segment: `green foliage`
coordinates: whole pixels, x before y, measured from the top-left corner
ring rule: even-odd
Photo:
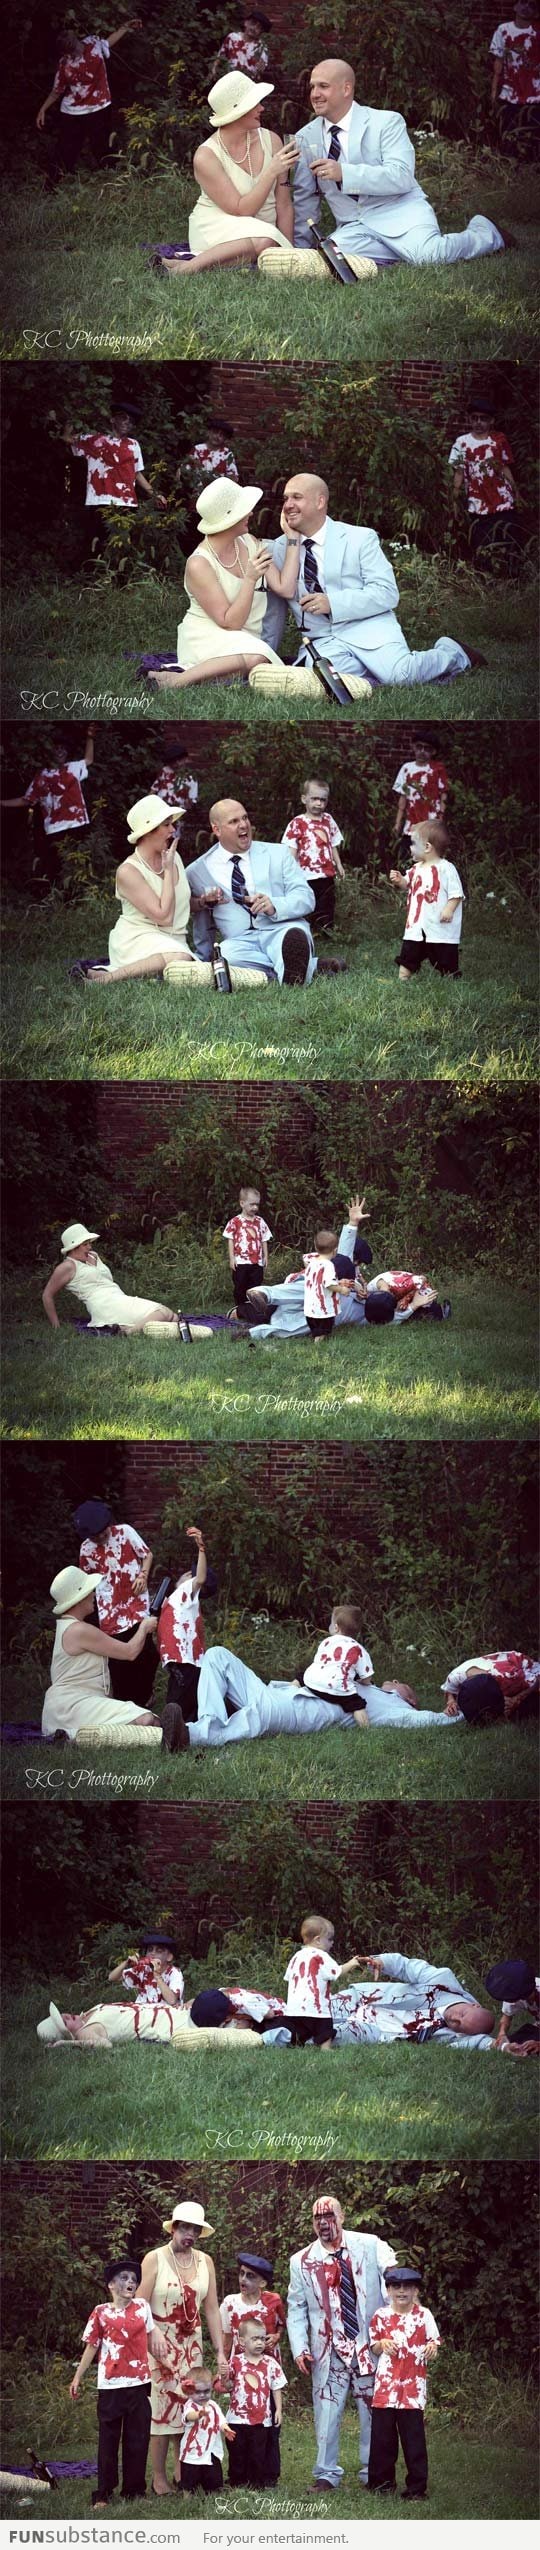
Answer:
[[[374,1],[363,8],[360,22],[355,0],[334,0],[332,15],[333,49],[357,67],[357,95],[377,108],[399,108],[411,128],[433,125],[445,135],[482,138],[489,132],[489,35],[483,14],[475,21],[465,0],[457,0],[451,13],[431,0],[388,1],[382,16]],[[303,121],[309,118],[308,76],[311,66],[328,54],[328,14],[324,0],[308,0],[300,21],[293,23],[285,51],[285,77],[294,96],[298,89],[303,102]]]

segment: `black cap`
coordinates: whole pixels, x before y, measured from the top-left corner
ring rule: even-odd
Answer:
[[[392,2284],[416,2286],[420,2285],[421,2279],[421,2273],[419,2269],[409,2266],[401,2266],[394,2264],[383,2270],[384,2280],[387,2287]]]
[[[144,1934],[139,1939],[138,1945],[141,1953],[154,1947],[165,1947],[171,1949],[174,1953],[175,1943],[168,1934]]]
[[[268,2282],[272,2283],[273,2273],[272,2264],[265,2258],[256,2254],[242,2251],[237,2253],[237,2263],[246,2267],[261,2276],[265,2277]]]
[[[113,1513],[109,1505],[101,1499],[91,1497],[80,1504],[75,1511],[72,1518],[76,1530],[81,1538],[99,1536],[113,1523]]]
[[[106,2281],[109,2283],[123,2272],[129,2272],[133,2274],[138,2282],[139,2278],[139,2268],[135,2261],[126,2254],[109,2261],[105,2270]]]

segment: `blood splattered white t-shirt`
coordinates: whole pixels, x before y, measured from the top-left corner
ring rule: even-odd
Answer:
[[[150,2375],[148,2356],[148,2335],[153,2331],[154,2323],[149,2304],[141,2298],[135,2298],[119,2310],[110,2302],[97,2306],[92,2312],[83,2332],[83,2344],[100,2345],[97,2378],[98,2390],[112,2390],[119,2387],[136,2387],[148,2382]]]
[[[88,776],[88,766],[85,759],[70,761],[63,765],[47,767],[37,773],[25,793],[25,802],[30,806],[41,805],[46,835],[52,835],[71,829],[88,827],[89,819],[81,784]]]
[[[272,2422],[271,2407],[271,2390],[287,2387],[286,2378],[276,2356],[269,2354],[252,2363],[237,2349],[231,2369],[231,2396],[227,2414],[228,2422],[259,2426],[270,2427]]]
[[[136,477],[145,469],[140,443],[133,437],[101,432],[80,435],[72,441],[70,447],[74,456],[85,459],[87,466],[86,506],[90,507],[112,505],[122,509],[134,509],[137,504]]]
[[[218,2404],[212,2399],[199,2400],[195,2397],[185,2399],[185,2408],[195,2409],[196,2417],[186,2425],[179,2442],[179,2458],[181,2462],[208,2467],[215,2455],[223,2461],[223,2445],[222,2438],[223,2416]]]
[[[374,1670],[367,1650],[358,1642],[342,1633],[337,1632],[329,1635],[320,1643],[312,1663],[305,1671],[303,1678],[306,1687],[318,1691],[325,1691],[337,1698],[352,1695]]]
[[[415,1293],[426,1287],[427,1279],[425,1275],[401,1270],[393,1270],[382,1273],[380,1277],[371,1281],[367,1287],[368,1292],[374,1292],[381,1286],[394,1293],[399,1309],[403,1311],[409,1307]]]
[[[450,945],[459,943],[461,936],[464,889],[456,867],[446,858],[437,857],[432,860],[416,861],[408,877],[408,895],[404,933],[407,940]],[[456,909],[448,923],[442,923],[441,916],[449,900],[458,897]]]
[[[290,848],[303,871],[312,877],[335,877],[336,872],[333,851],[341,845],[343,836],[333,817],[328,813],[315,818],[303,813],[293,818],[287,826],[282,837],[283,842]]]
[[[261,39],[249,39],[242,30],[232,31],[223,41],[220,47],[220,58],[225,58],[234,69],[242,69],[253,78],[263,78],[268,67],[269,55],[267,46]]]
[[[150,1956],[142,1956],[127,1960],[122,1972],[122,1981],[126,1988],[136,1993],[136,2007],[150,2006],[170,2008],[160,1986],[164,1983],[169,1991],[176,1993],[179,2007],[184,2003],[184,1977],[182,1971],[172,1963],[161,1969],[158,1979]]]
[[[163,1604],[158,1621],[158,1645],[161,1663],[198,1665],[205,1650],[205,1632],[200,1606],[200,1588],[195,1588],[192,1573],[185,1573]]]
[[[336,1288],[335,1268],[331,1259],[313,1253],[306,1257],[304,1268],[304,1314],[306,1318],[325,1319],[331,1320],[336,1315],[339,1304],[339,1294]]]
[[[496,1676],[506,1698],[515,1697],[523,1691],[534,1690],[540,1682],[540,1663],[519,1651],[499,1651],[491,1654],[467,1660],[457,1668],[451,1670],[441,1688],[445,1692],[457,1694],[461,1684],[469,1673],[484,1673]]]
[[[95,35],[85,37],[80,51],[75,55],[65,54],[58,64],[54,83],[56,90],[63,90],[61,113],[81,116],[101,111],[111,104],[111,94],[105,64],[110,54],[110,46],[107,40]]]
[[[86,1538],[81,1545],[78,1562],[85,1573],[100,1573],[100,1583],[95,1593],[100,1628],[110,1636],[133,1627],[150,1611],[148,1591],[134,1592],[135,1584],[145,1560],[149,1555],[148,1547],[135,1528],[113,1523],[98,1539]]]
[[[239,1213],[231,1217],[224,1229],[223,1236],[232,1240],[235,1265],[257,1265],[263,1262],[264,1244],[271,1240],[273,1234],[261,1215]]]
[[[186,808],[190,804],[196,804],[198,800],[198,782],[192,773],[186,773],[182,776],[175,765],[165,765],[151,785],[150,791],[164,798],[167,803],[174,807]]]
[[[294,1954],[286,1970],[285,1978],[288,1987],[287,2002],[287,2012],[297,2016],[323,2018],[331,2018],[331,1985],[340,1974],[341,1968],[329,1954],[318,1946],[305,1944]]]
[[[490,54],[503,62],[503,77],[498,94],[501,101],[519,105],[529,104],[540,98],[540,28],[536,22],[522,28],[511,20],[500,24],[495,31],[490,46]]]
[[[271,2353],[275,2349],[276,2357],[280,2361],[279,2340],[286,2326],[286,2313],[281,2297],[273,2291],[265,2290],[255,2302],[239,2292],[226,2295],[220,2305],[222,2325],[225,2335],[231,2335],[233,2341],[231,2360],[235,2352],[242,2320],[256,2318],[265,2328]]]
[[[401,767],[394,783],[394,793],[405,796],[406,802],[408,825],[424,820],[441,818],[444,813],[447,793],[450,783],[444,764],[436,760],[426,759],[425,763],[414,760],[405,762]]]
[[[369,2344],[390,2337],[399,2344],[399,2356],[386,2351],[377,2357],[373,2403],[376,2408],[423,2409],[426,2403],[427,2383],[426,2350],[428,2343],[440,2344],[438,2328],[432,2313],[416,2302],[405,2315],[398,2314],[390,2302],[375,2313],[370,2323],[368,2347],[360,2343],[357,2349],[359,2369],[366,2372],[370,2370]]]
[[[463,470],[468,513],[474,516],[488,516],[513,509],[515,503],[515,495],[509,483],[508,472],[512,467],[513,457],[506,435],[496,431],[477,434],[470,430],[457,436],[449,456],[449,466]]]

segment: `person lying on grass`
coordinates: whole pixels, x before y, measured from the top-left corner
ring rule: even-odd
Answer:
[[[73,2047],[88,2050],[111,2050],[118,2044],[164,2044],[191,2053],[207,2043],[215,2043],[217,2032],[227,2048],[247,2045],[250,2050],[264,2047],[264,2031],[254,2019],[249,2008],[243,2009],[226,1992],[215,1989],[200,1992],[184,2004],[169,2005],[163,1998],[157,2006],[144,2001],[139,2008],[118,2002],[99,2002],[83,2013],[61,2012],[54,2001],[50,2000],[48,2017],[38,2023],[36,2031],[40,2042],[55,2049]],[[271,2030],[275,2027],[276,2005],[271,1996],[263,1996],[268,2011]]]
[[[184,1315],[152,1300],[126,1293],[114,1280],[111,1270],[96,1254],[94,1243],[99,1236],[81,1223],[72,1223],[61,1234],[61,1259],[54,1269],[43,1290],[42,1299],[47,1320],[54,1331],[61,1329],[56,1306],[58,1296],[65,1291],[81,1302],[88,1315],[88,1326],[91,1331],[117,1330],[126,1335],[137,1333],[159,1334],[162,1329],[181,1342],[186,1326]],[[203,1326],[196,1326],[191,1333],[199,1338],[211,1335],[212,1331]]]
[[[337,2043],[389,2043],[401,2040],[419,2044],[430,2042],[450,2044],[474,2051],[497,2051],[494,2011],[481,2004],[449,1967],[433,1965],[421,1957],[408,1958],[392,1951],[362,1958],[371,1979],[348,1987],[341,1996],[336,2026]]]
[[[540,1980],[531,1964],[522,1957],[501,1962],[490,1969],[485,1979],[485,1987],[495,2001],[501,2003],[501,2016],[496,2039],[497,2050],[504,2051],[521,2060],[529,2056],[538,2058],[540,2051]],[[513,2018],[519,2016],[521,2024],[511,2037],[510,2032]]]
[[[352,1605],[340,1604],[333,1607],[328,1632],[319,1644],[312,1664],[294,1679],[265,1682],[226,1646],[211,1646],[203,1657],[199,1677],[197,1722],[182,1727],[178,1716],[173,1737],[173,1749],[183,1750],[227,1744],[267,1736],[323,1733],[329,1725],[356,1726],[361,1730],[390,1722],[421,1731],[425,1726],[446,1727],[453,1721],[442,1711],[421,1710],[408,1685],[392,1682],[385,1690],[375,1687],[371,1659],[360,1638],[360,1614]]]
[[[446,1696],[446,1715],[455,1719],[460,1716],[470,1725],[488,1723],[503,1719],[508,1722],[523,1723],[530,1719],[537,1720],[540,1691],[540,1663],[521,1651],[496,1651],[468,1660],[450,1671],[441,1687]]]
[[[343,1982],[335,1996],[329,1993],[334,2045],[438,2042],[481,2052],[503,2050],[498,2043],[494,2010],[482,2005],[450,1968],[388,1952],[374,1958],[363,1953],[357,1961],[369,1970],[369,1981]],[[273,1993],[213,1986],[198,1992],[191,2001],[177,2008],[142,2006],[139,2011],[120,2003],[98,2003],[82,2014],[62,2013],[51,1999],[48,2016],[37,2024],[39,2042],[55,2049],[112,2050],[116,2044],[166,2044],[186,2053],[218,2040],[227,2049],[271,2050],[275,2044],[290,2050],[295,2019]]]
[[[214,266],[256,263],[262,249],[281,249],[292,243],[293,210],[288,178],[298,159],[298,149],[294,141],[284,145],[276,131],[261,128],[261,106],[274,92],[272,82],[253,82],[242,70],[230,70],[213,84],[208,99],[212,132],[194,153],[193,172],[201,191],[189,221],[190,258],[157,252],[156,269],[182,279]]]
[[[244,1313],[251,1345],[267,1344],[282,1336],[330,1334],[337,1325],[400,1326],[413,1319],[447,1320],[451,1314],[450,1300],[440,1301],[435,1289],[424,1274],[403,1270],[390,1270],[368,1282],[352,1264],[348,1273],[335,1233],[322,1234],[327,1244],[326,1251],[306,1255],[303,1270],[292,1272],[283,1285],[248,1288]],[[315,1279],[321,1289],[321,1304],[308,1310],[308,1289]],[[263,1317],[267,1304],[271,1313],[268,1321]],[[330,1256],[330,1241],[336,1245]],[[322,1296],[327,1306],[323,1313]]]
[[[418,974],[425,960],[441,975],[459,978],[459,945],[461,937],[464,889],[456,867],[448,857],[448,835],[443,824],[431,819],[412,827],[411,836],[412,868],[404,875],[400,869],[390,869],[390,883],[408,896],[403,940],[396,961],[400,982],[408,982]]]
[[[122,2497],[125,2503],[146,2494],[146,2469],[151,2423],[149,2354],[166,2366],[169,2360],[166,2340],[155,2325],[148,2301],[138,2297],[138,2272],[130,2258],[112,2260],[107,2277],[108,2303],[95,2305],[83,2333],[84,2349],[70,2386],[70,2398],[76,2404],[84,2375],[97,2358],[98,2462],[97,2487],[91,2495],[95,2512],[106,2512],[117,2484],[119,2447],[122,2438]]]

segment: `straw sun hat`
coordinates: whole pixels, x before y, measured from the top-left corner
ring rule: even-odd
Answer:
[[[223,75],[213,86],[208,95],[208,101],[211,111],[211,125],[216,128],[230,124],[245,117],[262,101],[274,93],[274,83],[254,83],[243,71],[237,70]]]
[[[232,480],[222,477],[214,480],[202,491],[197,501],[197,510],[201,531],[206,534],[223,532],[232,528],[247,517],[262,498],[263,490],[257,486],[240,487]]]
[[[81,1223],[75,1222],[65,1228],[61,1235],[61,1251],[63,1256],[69,1255],[72,1249],[85,1243],[91,1243],[100,1237],[99,1233],[89,1230]]]
[[[166,821],[177,822],[180,818],[178,810],[172,807],[156,792],[149,792],[129,809],[127,814],[128,838],[131,846],[146,838]]]
[[[60,1617],[78,1604],[97,1588],[102,1581],[102,1575],[88,1573],[72,1564],[65,1567],[55,1576],[50,1587],[50,1591],[54,1604],[55,1617]]]
[[[205,2219],[204,2206],[196,2201],[191,2202],[186,2201],[175,2205],[171,2218],[163,2221],[163,2229],[167,2234],[171,2233],[175,2224],[181,2222],[195,2229],[200,2235],[207,2236],[212,2235],[214,2228]]]

